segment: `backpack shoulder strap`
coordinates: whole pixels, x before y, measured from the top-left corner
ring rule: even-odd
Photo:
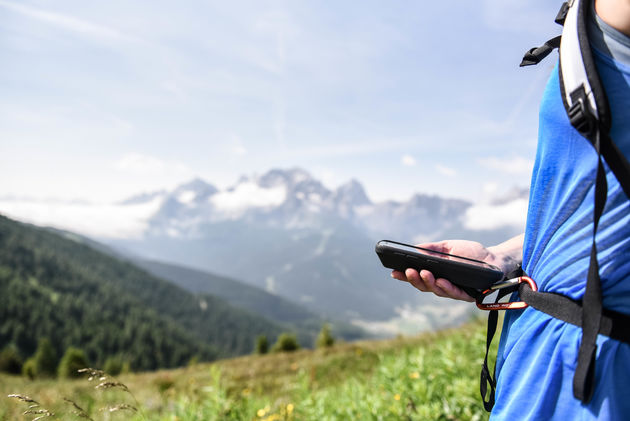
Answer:
[[[562,99],[571,124],[586,138],[593,143],[596,131],[600,131],[601,154],[620,184],[626,195],[630,200],[630,162],[609,137],[609,132],[612,119],[607,97],[596,68],[588,37],[587,26],[592,0],[571,0],[563,4],[555,20],[558,23],[564,25],[562,36],[552,38],[540,47],[530,49],[525,55],[520,67],[537,64],[555,49],[559,47],[560,55],[560,86]]]
[[[573,109],[584,108],[590,115],[585,117],[591,118],[590,124],[599,121],[602,128],[608,131],[610,127],[610,112],[607,97],[597,71],[588,39],[587,24],[589,9],[591,1],[587,0],[572,0],[567,10],[560,46],[560,84],[564,105],[571,119]],[[576,126],[572,118],[571,123],[583,134],[589,134],[596,128],[593,126],[581,128]]]
[[[625,156],[617,147],[611,139],[609,134],[612,118],[607,96],[596,68],[588,37],[587,26],[592,0],[573,0],[567,3],[566,14],[559,50],[560,54],[560,86],[562,99],[568,116],[573,127],[592,143],[594,142],[598,131],[601,154],[618,180],[627,197],[630,198],[630,164]]]

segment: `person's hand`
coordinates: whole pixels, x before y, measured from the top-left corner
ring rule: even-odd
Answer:
[[[478,242],[462,240],[449,240],[432,243],[426,243],[418,246],[437,251],[461,256],[483,261],[498,267],[506,273],[512,269],[517,260],[515,256],[522,252],[522,236],[518,236],[497,246],[487,248]],[[424,270],[419,271],[409,268],[404,272],[394,270],[391,275],[395,279],[408,282],[420,291],[427,292],[432,292],[438,296],[471,302],[476,301],[460,288],[443,278],[436,279],[430,271]]]

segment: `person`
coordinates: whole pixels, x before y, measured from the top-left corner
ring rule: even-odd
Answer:
[[[432,249],[482,260],[497,266],[507,273],[519,262],[541,291],[561,293],[579,301],[584,294],[593,235],[594,189],[598,158],[594,148],[571,126],[562,103],[557,64],[550,77],[541,102],[537,153],[530,186],[530,197],[525,233],[489,248],[472,241],[450,240],[421,245]],[[582,331],[580,327],[563,322],[529,306],[527,309],[506,311],[496,364],[497,381],[496,402],[491,414],[491,420],[555,419],[560,420],[630,419],[630,345],[602,335],[598,335],[594,393],[589,403],[583,403],[572,394],[572,383]],[[630,159],[630,0],[596,0],[589,19],[588,33],[597,68],[609,101],[612,117],[610,136],[625,156]],[[607,165],[608,198],[597,231],[597,250],[604,308],[630,315],[630,201]],[[408,269],[404,272],[392,271],[393,278],[408,282],[420,291],[460,300],[475,301],[469,295],[445,279],[435,279],[431,272]]]

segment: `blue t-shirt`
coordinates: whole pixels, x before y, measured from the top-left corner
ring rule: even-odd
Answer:
[[[586,406],[573,397],[572,384],[581,336],[581,328],[561,321],[532,308],[506,312],[497,361],[497,381],[496,404],[491,415],[491,420],[630,420],[630,345],[599,335],[594,397]],[[593,230],[594,183],[597,166],[597,156],[592,146],[569,124],[560,94],[557,66],[551,75],[540,107],[539,142],[532,179],[522,265],[526,273],[536,281],[541,291],[557,292],[579,300],[584,294]],[[630,202],[607,166],[608,200],[596,234],[604,308],[630,315]],[[610,103],[612,115],[611,137],[626,156],[630,158],[630,67],[612,58],[609,50],[602,53],[593,42],[594,57]]]

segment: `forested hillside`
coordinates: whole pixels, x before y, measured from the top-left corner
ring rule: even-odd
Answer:
[[[84,350],[91,364],[101,366],[108,356],[118,356],[130,363],[132,370],[142,370],[183,365],[193,357],[205,360],[251,352],[256,335],[265,334],[272,339],[282,331],[279,326],[263,318],[232,307],[223,301],[210,295],[194,295],[168,282],[155,277],[136,267],[44,229],[14,221],[0,215],[0,349],[13,343],[24,359],[35,351],[38,339],[49,338],[59,357],[70,345]]]

